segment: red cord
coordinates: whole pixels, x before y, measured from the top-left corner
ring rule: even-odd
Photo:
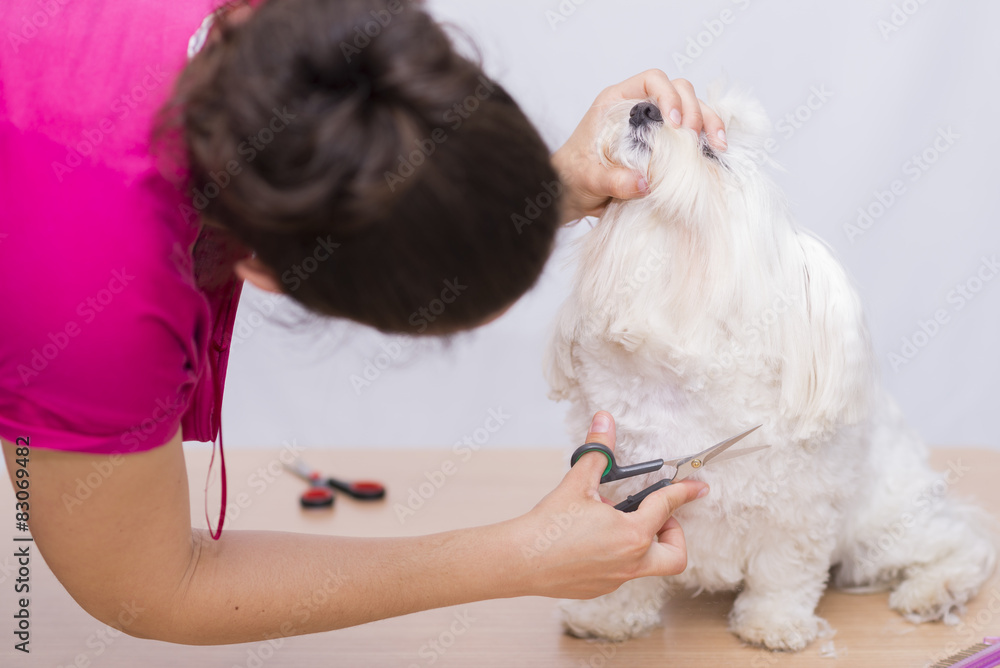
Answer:
[[[218,429],[218,441],[220,462],[221,492],[220,513],[216,530],[213,533],[208,512],[208,488],[215,457],[215,445],[213,441],[213,451],[206,480],[205,495],[205,514],[211,537],[215,540],[220,539],[224,522],[227,499],[227,479],[225,466],[221,419],[221,394],[216,364],[212,363],[213,382],[215,390],[214,405],[215,414],[219,422]]]
[[[227,480],[224,455],[221,414],[223,394],[222,380],[218,370],[218,363],[224,348],[218,342],[213,340],[212,350],[209,355],[209,360],[213,377],[213,422],[217,422],[219,456],[220,460],[221,490],[220,513],[217,527],[213,533],[208,511],[208,488],[215,457],[215,445],[213,441],[213,450],[209,468],[206,478],[205,497],[205,515],[212,540],[218,540],[221,536],[225,515],[227,500]],[[220,330],[220,324],[224,326],[228,323],[236,286],[234,281],[230,289],[225,309],[225,317],[220,320],[221,310],[217,315],[217,320],[213,329],[213,338]]]

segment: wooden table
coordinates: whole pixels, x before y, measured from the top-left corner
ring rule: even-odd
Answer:
[[[849,595],[831,590],[820,603],[819,612],[837,631],[835,638],[817,641],[799,654],[776,654],[745,646],[725,630],[732,594],[676,599],[669,603],[662,631],[621,644],[577,640],[561,634],[552,599],[530,598],[491,601],[426,612],[324,634],[284,639],[278,648],[266,642],[215,647],[191,647],[133,639],[90,618],[66,593],[38,557],[32,561],[32,654],[12,650],[13,576],[8,571],[13,549],[0,550],[0,666],[198,667],[211,666],[262,668],[266,666],[323,667],[521,667],[748,666],[754,668],[822,666],[920,667],[940,658],[948,645],[962,649],[988,635],[1000,635],[1000,575],[993,578],[963,618],[967,626],[911,625],[887,608],[887,594]],[[347,478],[377,477],[389,486],[389,499],[368,506],[340,497],[334,510],[303,512],[296,503],[303,483],[280,469],[279,451],[227,449],[231,511],[225,529],[271,529],[364,536],[417,534],[498,521],[526,511],[561,479],[566,467],[566,452],[554,449],[479,451],[464,462],[448,450],[305,450],[304,455],[312,465]],[[954,459],[973,467],[957,484],[956,491],[995,511],[1000,507],[1000,452],[956,448],[935,451],[934,464],[943,470]],[[204,527],[204,484],[209,455],[205,449],[188,450],[193,524]],[[437,488],[430,482],[450,459],[457,469]],[[0,508],[13,508],[13,493],[6,481],[0,487]],[[401,516],[412,490],[413,513]]]

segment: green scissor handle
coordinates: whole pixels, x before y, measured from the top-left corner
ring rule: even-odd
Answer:
[[[578,460],[585,454],[589,452],[598,452],[607,458],[608,463],[602,476],[600,482],[604,483],[643,474],[657,471],[664,465],[664,461],[660,459],[624,467],[619,467],[610,448],[600,443],[586,443],[575,450],[571,458],[571,466],[575,465]]]
[[[580,458],[585,454],[589,452],[597,452],[603,455],[607,458],[607,465],[602,476],[601,482],[608,482],[604,479],[615,467],[615,460],[612,451],[607,446],[597,443],[588,443],[581,446],[575,450],[571,458],[571,467],[575,465]]]

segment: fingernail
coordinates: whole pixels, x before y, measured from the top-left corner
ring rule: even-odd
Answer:
[[[649,193],[649,185],[645,177],[639,177],[637,184],[638,188],[641,193]]]
[[[708,486],[705,486],[698,494],[696,498],[700,499],[704,497],[708,494],[710,490]]]
[[[682,119],[681,113],[675,108],[670,111],[669,116],[671,120],[675,126],[680,126]]]
[[[717,137],[722,147],[725,148],[727,144],[726,135],[725,130],[720,129],[717,134]]]
[[[606,433],[610,430],[611,424],[609,417],[604,413],[598,413],[594,418],[590,430],[591,433],[601,434]]]

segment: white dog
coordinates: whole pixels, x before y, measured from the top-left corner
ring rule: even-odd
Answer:
[[[731,90],[709,102],[727,124],[728,151],[718,154],[690,130],[669,127],[653,103],[635,100],[610,108],[598,151],[608,163],[627,166],[647,175],[652,194],[632,202],[614,201],[582,243],[574,292],[560,312],[546,367],[553,398],[571,400],[569,425],[585,425],[596,410],[609,410],[617,419],[616,457],[621,464],[690,455],[760,423],[764,426],[736,447],[770,444],[770,449],[705,468],[697,477],[711,484],[711,495],[677,512],[688,538],[689,562],[681,576],[633,580],[605,597],[561,604],[565,626],[572,634],[622,640],[647,631],[659,623],[662,603],[679,590],[740,590],[730,615],[730,627],[742,640],[774,649],[802,650],[826,626],[814,610],[831,576],[836,586],[855,589],[891,588],[890,606],[913,621],[955,620],[995,568],[995,548],[980,511],[944,497],[944,491],[969,469],[960,463],[943,476],[928,468],[926,446],[906,427],[897,408],[880,387],[861,303],[844,270],[822,242],[793,225],[781,194],[761,170],[770,123],[758,102]],[[605,486],[601,492],[617,501],[665,476],[662,472]],[[583,442],[585,430],[572,433],[575,446]]]

